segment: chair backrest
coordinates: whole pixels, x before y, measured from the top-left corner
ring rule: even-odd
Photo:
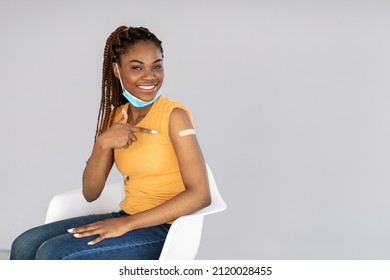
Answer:
[[[213,174],[207,164],[207,169],[210,189],[212,201],[210,205],[192,214],[180,217],[173,222],[167,236],[159,260],[189,260],[194,259],[198,251],[200,243],[203,225],[204,216],[222,211],[226,209],[226,205],[219,192]],[[46,216],[45,223],[53,222],[59,220],[84,215],[105,213],[119,210],[119,202],[123,197],[123,182],[119,182],[112,184],[107,184],[99,199],[91,203],[86,202],[80,189],[73,190],[56,195],[50,202]]]

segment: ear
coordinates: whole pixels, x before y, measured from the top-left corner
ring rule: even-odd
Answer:
[[[120,75],[119,77],[119,67],[117,63],[113,62],[112,64],[112,68],[115,76],[119,79]]]

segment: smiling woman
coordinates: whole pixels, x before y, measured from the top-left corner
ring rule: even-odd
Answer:
[[[117,212],[73,218],[48,224],[31,229],[20,235],[13,243],[10,259],[158,259],[171,223],[178,217],[192,213],[210,204],[210,194],[205,162],[195,134],[190,133],[183,138],[182,131],[193,131],[193,123],[191,114],[187,107],[180,103],[171,100],[161,94],[161,88],[164,80],[163,49],[160,41],[149,29],[120,26],[107,39],[104,51],[102,86],[102,94],[94,145],[83,174],[83,195],[87,201],[93,201],[99,198],[114,163],[125,178],[124,182],[125,196],[122,201],[118,201],[119,207]]]

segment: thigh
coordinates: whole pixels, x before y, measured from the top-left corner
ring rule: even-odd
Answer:
[[[84,216],[67,219],[58,221],[33,228],[26,231],[16,238],[12,245],[10,259],[35,259],[36,252],[41,245],[48,240],[57,236],[60,236],[64,234],[71,236],[71,234],[67,233],[67,229],[80,226],[108,218],[119,215],[115,213],[108,213],[110,214],[92,215]]]
[[[54,237],[43,244],[37,253],[37,259],[57,259],[80,260],[149,260],[158,259],[165,241],[166,236],[171,225],[164,224],[164,225],[135,230],[127,233],[119,237],[105,239],[97,244],[93,245],[86,244],[97,236],[93,236],[82,238],[75,238],[70,234],[65,234]]]

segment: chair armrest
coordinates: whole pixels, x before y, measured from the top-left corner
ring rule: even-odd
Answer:
[[[104,189],[100,197],[95,202],[88,202],[84,199],[81,188],[61,193],[53,197],[49,205],[46,216],[45,223],[48,223],[68,218],[86,215],[95,214],[107,213],[119,210],[119,203],[123,197],[123,182],[112,184],[107,184]]]

